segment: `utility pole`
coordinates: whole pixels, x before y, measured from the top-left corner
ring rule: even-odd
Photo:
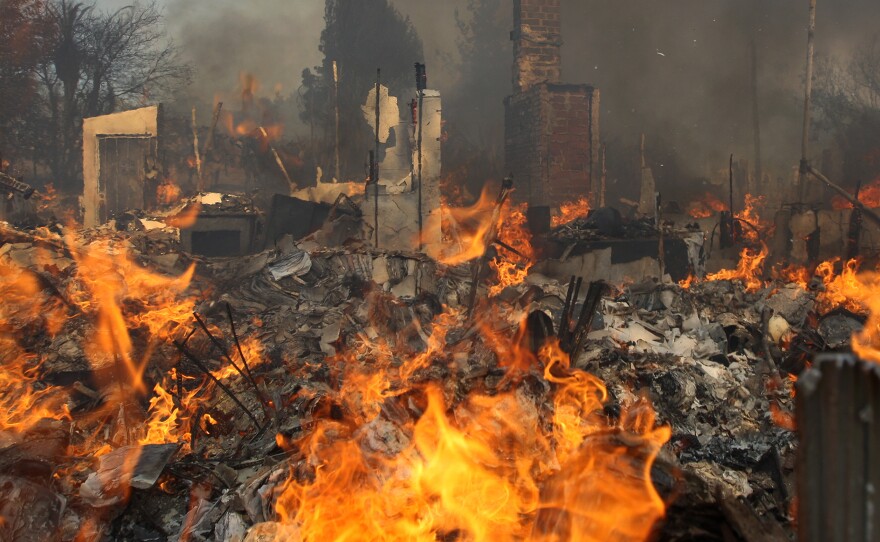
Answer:
[[[754,171],[755,181],[754,189],[760,193],[762,187],[763,173],[761,143],[760,119],[758,83],[757,46],[755,40],[751,40],[750,45],[751,84],[753,112],[753,116],[755,167]]]
[[[607,145],[603,144],[602,147],[602,169],[600,189],[599,202],[599,207],[603,209],[606,205],[607,183]]]
[[[337,62],[334,60],[332,64],[334,88],[335,128],[335,182],[341,182],[340,163],[340,124],[339,101],[339,82]]]
[[[424,95],[427,85],[426,65],[421,63],[415,63],[416,75],[416,80],[418,96],[418,129],[417,133],[418,175],[418,210],[419,246],[419,250],[422,250],[423,228],[423,205],[422,184],[423,156],[422,152],[423,146],[423,117]]]
[[[809,137],[811,121],[812,84],[815,48],[816,10],[817,0],[810,0],[809,11],[808,39],[806,65],[805,97],[804,102],[804,117],[802,147],[802,154],[799,173],[800,196],[800,200],[803,201],[806,195],[806,191],[805,187],[809,168],[808,154],[809,150]]]
[[[380,111],[381,69],[377,69],[377,76],[375,90],[376,94],[375,105],[375,151],[373,162],[372,178],[374,190],[374,215],[375,237],[375,245],[378,250],[379,246],[379,225],[378,221],[379,193],[379,174],[380,128],[380,119],[381,121]]]

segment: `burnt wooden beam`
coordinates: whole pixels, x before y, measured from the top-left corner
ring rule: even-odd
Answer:
[[[798,509],[798,539],[803,542],[880,541],[880,498],[877,494],[880,482],[880,430],[877,426],[880,412],[880,365],[860,360],[853,355],[836,353],[816,356],[814,367],[802,374],[797,387],[796,405],[797,423],[800,440],[797,469],[799,502]]]

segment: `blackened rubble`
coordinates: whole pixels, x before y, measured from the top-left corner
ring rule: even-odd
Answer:
[[[551,387],[537,365],[517,375],[475,331],[483,325],[514,341],[522,314],[545,313],[559,334],[568,287],[534,273],[525,284],[507,289],[473,320],[457,313],[470,292],[470,266],[447,267],[422,255],[351,247],[325,248],[286,239],[270,250],[244,258],[204,261],[188,290],[199,295],[193,311],[211,333],[204,333],[196,322],[154,350],[145,378],[151,383],[165,382],[174,404],[186,407],[188,394],[197,394],[187,450],[174,453],[160,478],[133,485],[127,498],[107,500],[97,483],[108,462],[65,455],[63,445],[36,457],[20,453],[49,430],[38,426],[23,434],[4,432],[0,469],[16,492],[44,492],[67,504],[57,525],[63,540],[87,527],[115,539],[157,539],[182,533],[195,539],[213,540],[247,532],[253,541],[276,519],[272,498],[290,474],[309,477],[310,461],[294,448],[278,447],[306,436],[320,419],[352,420],[351,399],[345,397],[345,364],[370,364],[369,345],[381,336],[402,360],[427,349],[442,313],[449,316],[441,349],[397,386],[438,385],[453,408],[475,390],[490,394],[519,390],[541,417],[552,411]],[[688,289],[669,282],[647,282],[609,290],[599,304],[584,349],[573,365],[603,379],[609,391],[603,414],[611,421],[645,397],[655,406],[659,424],[669,424],[672,434],[653,470],[654,483],[670,504],[666,521],[657,526],[664,539],[720,539],[718,521],[746,541],[755,525],[790,534],[794,436],[786,422],[792,413],[791,382],[772,369],[794,367],[797,354],[784,345],[794,337],[822,334],[829,346],[840,346],[834,326],[857,327],[858,317],[834,312],[818,327],[816,293],[776,283],[751,294],[735,281],[697,283]],[[63,330],[51,338],[39,316],[23,314],[6,324],[30,333],[18,339],[34,356],[35,386],[67,385],[70,418],[49,424],[80,443],[98,426],[90,413],[111,401],[98,373],[115,371],[112,358],[104,369],[87,364],[82,349],[94,323],[71,307]],[[34,235],[3,226],[2,262],[8,267],[42,277],[42,302],[65,305],[64,297],[75,287],[77,262],[68,254],[107,234],[130,249],[135,259],[162,272],[181,273],[192,258],[172,244],[157,244],[152,230],[81,232],[72,246],[47,230]],[[360,445],[394,456],[413,438],[408,429],[420,415],[417,394],[408,392],[381,405],[378,418],[353,433]],[[104,415],[99,441],[124,448],[132,443],[124,434],[137,428],[149,414],[146,402],[131,398],[122,414]],[[13,526],[32,522],[35,509],[23,507],[4,513]],[[206,371],[229,369],[233,361],[239,369],[224,372],[223,389],[205,387]],[[768,311],[781,320],[770,336],[764,320]],[[257,341],[262,350],[239,355],[239,347]],[[578,316],[586,291],[584,287],[570,310]],[[60,478],[46,477],[47,472],[66,473]],[[166,379],[173,368],[178,381]],[[364,352],[351,358],[341,352]]]

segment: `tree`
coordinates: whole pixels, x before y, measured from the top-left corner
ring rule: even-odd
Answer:
[[[109,13],[97,10],[94,5],[66,0],[52,0],[46,10],[52,38],[51,52],[37,70],[43,104],[42,117],[34,120],[48,133],[45,159],[59,187],[68,191],[78,189],[81,163],[82,119],[157,100],[188,82],[191,72],[190,67],[179,61],[177,49],[172,41],[166,38],[162,15],[155,3],[143,4],[137,3]]]
[[[820,132],[830,137],[834,145],[843,152],[843,181],[853,182],[857,180],[868,182],[880,177],[880,150],[877,143],[880,139],[880,36],[874,36],[859,47],[848,63],[826,58],[818,63],[816,86],[814,101],[816,106],[816,125]]]
[[[326,148],[332,148],[335,134],[333,63],[337,64],[339,77],[338,86],[340,153],[341,170],[343,178],[362,178],[367,151],[372,147],[372,136],[360,110],[370,90],[375,85],[377,68],[382,69],[382,84],[388,87],[394,96],[404,96],[415,86],[414,63],[423,60],[422,43],[410,20],[404,17],[386,0],[325,0],[325,28],[322,33],[320,49],[324,56],[323,65],[313,70],[306,70],[303,75],[303,86],[300,93],[303,110],[302,118],[306,123],[323,127]],[[327,166],[333,162],[325,155],[317,160]]]
[[[444,170],[449,177],[452,171],[460,171],[457,181],[466,184],[472,194],[478,194],[483,183],[489,179],[503,177],[504,97],[510,93],[512,50],[509,34],[512,12],[509,2],[502,0],[469,0],[464,15],[456,11],[456,20],[459,33],[457,44],[461,63],[459,69],[460,78],[453,91],[447,98],[446,118],[449,137],[444,148]]]
[[[11,151],[14,146],[25,137],[24,125],[33,112],[37,89],[36,66],[44,60],[50,45],[47,41],[49,35],[42,2],[38,0],[1,0],[0,5],[0,154]]]

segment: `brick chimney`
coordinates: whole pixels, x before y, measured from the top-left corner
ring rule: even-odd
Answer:
[[[561,15],[560,0],[514,0],[514,29],[511,34],[511,38],[514,43],[514,55],[513,82],[514,94],[524,91],[539,83],[558,83],[561,79]]]

